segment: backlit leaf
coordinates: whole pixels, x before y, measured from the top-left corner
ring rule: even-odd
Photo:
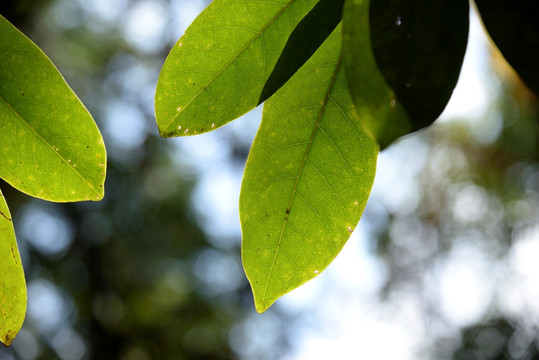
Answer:
[[[240,196],[240,218],[242,226],[242,256],[244,267],[254,293],[256,309],[262,313],[279,297],[316,276],[329,265],[342,248],[358,222],[370,192],[374,176],[378,148],[375,142],[365,133],[355,115],[340,56],[342,39],[340,25],[306,64],[272,97],[265,103],[262,122],[253,144],[246,166]]]
[[[537,94],[539,94],[539,22],[538,18],[539,14],[539,1],[533,1],[475,0],[486,29],[505,58],[517,72],[523,81]]]
[[[398,99],[402,102],[410,118],[413,130],[418,130],[432,123],[442,112],[450,98],[459,76],[467,43],[469,11],[468,0],[377,0],[370,2],[370,13],[369,18],[372,49],[378,66],[385,79],[394,90]]]
[[[468,0],[433,0],[429,1],[409,0],[378,0],[369,2],[368,0],[350,0],[347,8],[344,13],[347,36],[347,70],[350,74],[350,81],[356,104],[360,108],[362,103],[372,101],[373,94],[365,94],[378,79],[369,79],[371,73],[362,68],[365,53],[372,50],[377,68],[394,93],[377,100],[389,108],[394,107],[396,111],[386,110],[388,117],[367,119],[366,124],[384,147],[400,135],[421,129],[430,124],[441,114],[450,98],[458,79],[467,43],[469,19],[469,9]],[[399,103],[403,106],[410,120],[406,123],[400,114]],[[370,49],[365,47],[367,33],[370,38]],[[372,125],[373,121],[382,123]],[[367,63],[370,69],[373,64]]]
[[[104,193],[103,185],[105,177],[106,157],[105,149],[101,135],[91,116],[52,63],[39,48],[5,19],[0,16],[0,177],[16,188],[30,195],[52,201],[100,200]]]
[[[14,230],[10,213],[2,193],[0,192],[0,340],[4,345],[9,346],[21,327],[25,316],[26,306],[26,287],[23,269],[15,238]]]
[[[369,0],[347,0],[345,4],[343,15],[343,30],[344,34],[343,49],[343,55],[348,81],[358,117],[366,128],[379,143],[382,149],[389,145],[395,139],[410,132],[412,128],[409,118],[394,91],[388,84],[379,70],[372,52],[369,24]]]
[[[316,0],[215,0],[199,15],[172,49],[162,68],[157,85],[155,101],[156,120],[160,134],[165,137],[193,135],[213,130],[235,119],[257,106],[262,90],[290,35],[295,27],[317,2]]]

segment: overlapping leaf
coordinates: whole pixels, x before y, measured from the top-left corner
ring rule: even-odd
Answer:
[[[244,267],[254,293],[256,307],[259,312],[266,310],[277,298],[316,276],[333,260],[346,242],[357,223],[367,200],[374,177],[378,148],[374,141],[365,133],[355,115],[340,56],[342,38],[340,25],[314,55],[292,78],[287,84],[265,103],[262,122],[248,158],[240,195],[240,217],[242,225],[242,256]]]
[[[0,340],[4,345],[9,346],[21,327],[25,316],[26,306],[26,288],[25,279],[20,257],[18,250],[10,212],[1,191],[0,192],[0,298]]]
[[[231,121],[257,106],[263,88],[294,28],[313,7],[318,0],[276,0],[271,2],[263,0],[215,0],[199,15],[172,49],[163,66],[156,89],[155,106],[157,124],[161,135],[165,137],[191,135],[211,131]]]
[[[265,84],[258,103],[260,104],[266,100],[284,85],[291,77],[314,53],[333,31],[341,21],[344,0],[320,0],[313,8],[299,23],[291,34],[273,70]]]
[[[101,135],[91,116],[51,62],[40,49],[0,15],[0,177],[18,189],[33,196],[54,201],[100,200],[104,193],[103,184],[105,179],[106,157],[105,149]]]
[[[432,123],[441,113],[447,104],[458,79],[467,43],[469,7],[467,0],[434,0],[430,1],[408,0],[349,0],[346,5],[344,16],[346,37],[345,47],[347,70],[355,102],[359,109],[374,109],[372,113],[366,110],[361,115],[370,131],[384,147],[399,136],[422,128]],[[380,81],[379,74],[383,76],[385,84]],[[402,114],[401,104],[406,114]]]
[[[517,72],[524,82],[537,94],[539,94],[539,22],[538,18],[539,12],[539,2],[535,1],[514,1],[492,0],[475,0],[487,31],[505,58]]]
[[[344,34],[343,49],[346,72],[358,116],[365,127],[379,143],[382,149],[398,137],[411,132],[412,127],[409,119],[401,103],[396,97],[395,91],[389,86],[377,66],[372,50],[369,25],[369,5],[368,0],[347,0],[345,4],[343,19],[343,30]]]

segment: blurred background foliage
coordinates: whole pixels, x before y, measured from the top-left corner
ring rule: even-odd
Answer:
[[[353,295],[342,296],[331,265],[328,271],[263,314],[256,314],[240,260],[240,235],[237,207],[239,183],[248,150],[259,120],[259,110],[239,121],[198,139],[159,139],[153,115],[153,96],[159,71],[171,46],[207,3],[199,0],[41,0],[9,0],[0,4],[0,13],[17,26],[47,53],[96,119],[106,141],[109,161],[105,200],[97,203],[54,204],[32,199],[0,183],[12,211],[28,285],[28,313],[23,328],[10,348],[0,348],[0,359],[228,359],[302,359],[325,358],[319,346],[325,346],[328,353],[361,354],[369,343],[383,344],[367,357],[385,359],[384,350],[396,348],[400,359],[533,359],[539,357],[539,266],[539,103],[493,50],[488,60],[494,72],[485,85],[491,96],[484,110],[471,119],[463,117],[439,122],[428,129],[402,139],[381,154],[377,180],[358,233],[350,241],[365,244],[367,255],[376,266],[361,273],[346,269],[348,278],[370,277],[372,285],[368,291],[359,291],[372,307],[367,308],[373,314],[400,314],[386,321],[405,330],[405,336],[391,332],[343,330],[326,342],[308,334],[332,331],[341,318],[369,327],[371,322],[347,310],[361,308],[364,300],[357,300],[353,281],[345,286]],[[404,341],[412,344],[408,356],[397,346]],[[343,338],[353,338],[352,347]]]

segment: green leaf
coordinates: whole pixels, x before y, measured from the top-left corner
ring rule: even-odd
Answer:
[[[22,265],[15,238],[14,230],[10,213],[2,193],[0,190],[0,294],[0,340],[4,345],[9,346],[21,327],[24,320],[26,309],[26,284]]]
[[[537,94],[539,94],[539,73],[538,69],[539,59],[539,2],[535,1],[530,1],[476,0],[476,4],[481,15],[484,24],[490,36],[505,58],[517,72],[523,81]]]
[[[314,55],[276,94],[265,103],[262,122],[253,144],[246,166],[240,196],[240,218],[242,226],[242,257],[245,270],[253,291],[257,311],[263,312],[279,297],[316,276],[336,257],[358,222],[370,192],[374,177],[378,148],[375,142],[365,133],[355,115],[340,56],[342,38],[340,25]]]
[[[284,85],[292,76],[314,53],[333,31],[341,21],[342,17],[342,11],[344,0],[320,0],[313,8],[300,22],[296,27],[290,36],[280,56],[262,91],[258,104],[260,104],[266,100]]]
[[[346,37],[345,44],[347,68],[354,98],[357,106],[374,104],[374,108],[381,114],[374,113],[365,120],[366,125],[384,147],[401,135],[421,129],[430,124],[440,115],[450,98],[458,79],[467,43],[469,9],[468,0],[434,0],[430,1],[408,0],[379,0],[370,2],[366,0],[349,0],[345,9],[344,16]],[[368,92],[372,84],[380,91],[381,99],[374,99],[375,95]],[[388,92],[380,82],[378,71],[395,94]],[[407,122],[399,105],[403,106],[408,117]],[[375,64],[371,63],[372,58],[369,51],[373,52]],[[370,36],[370,47],[366,47],[369,43],[365,36]],[[384,107],[387,115],[381,118],[377,115],[384,115]],[[363,58],[368,58],[366,64]],[[367,23],[370,29],[366,30]]]
[[[466,48],[469,24],[469,7],[468,0],[431,0],[426,2],[421,0],[378,0],[370,2],[370,33],[373,51],[378,66],[385,79],[394,90],[398,98],[403,104],[411,120],[413,130],[418,130],[430,124],[440,115],[450,98],[459,76]]]
[[[52,63],[39,48],[5,19],[0,16],[0,177],[21,191],[33,196],[52,201],[98,200],[103,197],[106,162],[106,153],[101,135],[91,116]]]
[[[356,113],[364,126],[378,142],[382,149],[389,145],[395,139],[410,132],[412,128],[408,116],[393,90],[387,83],[377,66],[372,50],[369,25],[369,0],[346,0],[343,15],[343,30],[344,34],[343,47],[344,60],[348,81],[353,99],[356,106]]]
[[[290,35],[298,23],[316,4],[317,0],[215,0],[199,15],[172,49],[162,68],[157,85],[155,100],[156,119],[160,134],[164,137],[193,135],[213,130],[235,119],[257,106],[262,90]]]

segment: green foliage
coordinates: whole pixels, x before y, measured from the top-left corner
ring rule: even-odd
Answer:
[[[335,258],[358,222],[368,197],[374,177],[378,149],[386,147],[399,137],[430,125],[444,109],[457,81],[466,47],[469,4],[464,0],[434,0],[427,4],[412,0],[382,0],[371,3],[367,0],[215,0],[193,23],[172,49],[163,66],[156,89],[155,110],[159,133],[165,137],[194,135],[214,130],[237,118],[266,100],[262,122],[247,162],[240,198],[240,214],[243,234],[242,249],[243,264],[253,290],[257,310],[263,312],[279,297],[319,274]],[[24,193],[47,200],[60,202],[102,199],[107,155],[102,138],[91,116],[50,61],[40,49],[4,19],[0,19],[0,177]],[[534,15],[537,9],[531,2],[508,5],[500,0],[489,3],[479,0],[477,4],[489,32],[501,51],[532,90],[538,90],[537,72],[539,27]],[[24,317],[24,277],[17,250],[10,213],[2,195],[0,205],[0,271],[9,275],[2,277],[0,339],[7,345],[15,335]]]
[[[247,161],[240,198],[243,264],[253,290],[257,311],[264,311],[280,296],[312,278],[327,266],[340,250],[358,221],[375,174],[375,162],[378,146],[384,148],[401,136],[428,126],[438,117],[447,104],[458,79],[467,43],[469,6],[466,0],[438,0],[425,3],[412,0],[349,0],[342,2],[299,0],[277,2],[234,0],[215,0],[193,23],[173,48],[162,69],[156,92],[156,119],[161,136],[183,136],[211,131],[238,117],[266,99],[262,122]],[[327,36],[343,17],[344,35]],[[537,54],[534,36],[522,36],[521,40]],[[537,36],[537,26],[530,25],[520,32]]]
[[[0,177],[17,189],[32,196],[47,200],[60,202],[90,200],[100,200],[104,194],[104,182],[106,170],[106,153],[101,135],[91,116],[52,63],[39,48],[4,18],[0,16],[0,101]],[[0,270],[2,274],[0,300],[4,324],[0,324],[0,340],[8,346],[22,324],[26,303],[25,284],[9,212],[2,196],[2,216],[0,220]]]
[[[316,276],[329,265],[344,245],[358,221],[368,198],[374,177],[378,149],[376,144],[363,130],[355,115],[340,56],[341,38],[340,26],[314,55],[279,92],[266,102],[261,125],[254,142],[247,162],[240,197],[240,215],[243,236],[242,257],[245,270],[254,292],[256,308],[262,313],[280,296]]]
[[[0,190],[0,268],[2,276],[0,276],[0,341],[8,347],[21,327],[25,316],[26,302],[26,287],[23,269],[15,238],[11,215],[8,208],[3,195]]]

